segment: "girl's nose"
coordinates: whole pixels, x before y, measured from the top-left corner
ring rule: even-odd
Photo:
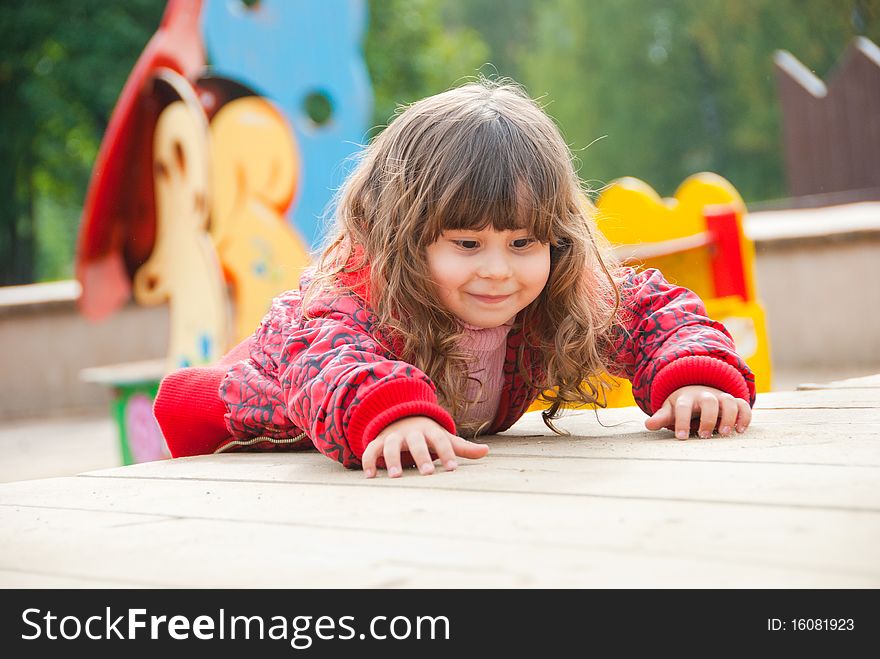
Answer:
[[[484,256],[477,270],[477,276],[484,278],[507,278],[513,273],[509,262],[504,254],[496,251],[487,251]]]

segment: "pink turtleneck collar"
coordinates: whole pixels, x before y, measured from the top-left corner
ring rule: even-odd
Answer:
[[[506,340],[515,319],[497,327],[483,328],[462,322],[464,332],[460,342],[461,348],[472,355],[472,359],[468,362],[468,375],[483,382],[483,390],[479,400],[468,411],[464,418],[455,419],[456,423],[477,424],[494,421],[503,385],[503,369],[506,352]],[[479,390],[477,382],[468,380],[467,395],[470,399],[475,398]]]
[[[483,352],[490,351],[496,349],[501,345],[505,344],[506,338],[511,329],[515,319],[513,318],[504,324],[496,327],[482,328],[462,321],[464,335],[461,341],[461,345],[468,350]]]

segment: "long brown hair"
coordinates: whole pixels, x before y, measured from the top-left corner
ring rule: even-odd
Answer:
[[[528,230],[539,241],[550,244],[551,266],[548,282],[538,298],[518,314],[514,327],[524,330],[518,368],[528,383],[543,390],[542,398],[551,404],[543,413],[545,424],[558,433],[551,421],[566,404],[604,404],[603,384],[598,378],[605,370],[619,297],[612,273],[616,266],[593,221],[594,208],[574,169],[571,153],[552,120],[521,88],[511,82],[480,80],[419,101],[403,109],[360,155],[358,164],[341,189],[335,204],[335,226],[320,254],[303,303],[340,288],[340,274],[370,266],[369,291],[379,331],[398,336],[404,349],[397,357],[423,370],[437,386],[440,402],[458,419],[474,401],[465,399],[468,355],[458,347],[463,325],[441,305],[428,272],[425,249],[448,229]],[[523,366],[523,349],[535,348],[542,377],[536,382]],[[364,255],[360,262],[351,262],[356,250]]]

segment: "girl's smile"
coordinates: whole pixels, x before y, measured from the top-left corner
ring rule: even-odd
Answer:
[[[509,321],[538,297],[548,280],[550,268],[550,247],[534,239],[526,230],[498,231],[490,226],[480,231],[470,230],[448,230],[427,248],[427,263],[441,302],[463,322],[482,328],[497,327]]]
[[[509,295],[493,296],[478,295],[474,294],[469,294],[477,299],[488,304],[496,304],[504,301],[510,297]]]

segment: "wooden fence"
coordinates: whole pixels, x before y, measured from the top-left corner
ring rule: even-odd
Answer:
[[[880,200],[880,47],[864,37],[856,37],[849,46],[837,70],[830,76],[827,84],[818,78],[788,51],[778,51],[774,58],[782,112],[786,170],[790,196],[808,202],[795,205],[822,205],[822,200],[832,198],[834,203],[849,201]]]

